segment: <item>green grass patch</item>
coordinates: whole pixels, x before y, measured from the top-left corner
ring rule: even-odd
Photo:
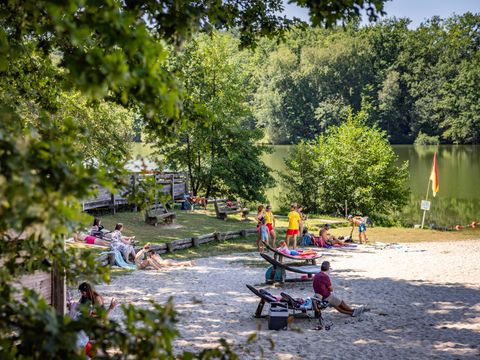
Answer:
[[[151,243],[163,243],[175,240],[192,237],[209,233],[230,231],[247,229],[256,227],[252,215],[248,221],[242,221],[240,215],[232,215],[228,217],[227,221],[216,219],[214,211],[208,210],[182,211],[176,210],[177,217],[174,223],[170,225],[164,225],[152,226],[145,223],[143,213],[125,212],[118,213],[114,215],[107,215],[102,217],[102,223],[108,230],[113,230],[116,223],[124,223],[124,228],[123,235],[128,236],[135,235],[140,244]]]

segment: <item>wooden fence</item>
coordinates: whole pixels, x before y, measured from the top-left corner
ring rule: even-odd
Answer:
[[[31,289],[35,291],[43,297],[47,303],[54,307],[59,314],[66,314],[66,285],[65,276],[60,273],[58,269],[54,267],[51,272],[37,271],[29,275],[24,275],[16,279],[16,283],[18,287],[23,287]],[[21,295],[17,295],[15,299],[20,300]]]
[[[171,242],[154,245],[150,245],[152,250],[159,254],[169,253],[173,253],[174,251],[194,247],[199,247],[200,245],[215,241],[223,241],[240,237],[246,237],[249,235],[258,233],[256,229],[244,229],[246,230],[241,230],[222,232],[215,232],[197,236],[176,240]],[[115,263],[113,257],[103,256],[97,259],[104,265]],[[141,247],[134,249],[137,251],[141,250]]]
[[[186,175],[182,173],[172,172],[165,172],[161,173],[145,174],[134,173],[129,175],[128,186],[119,190],[114,194],[108,189],[101,186],[97,186],[97,192],[95,197],[86,200],[82,202],[82,209],[85,211],[104,208],[112,210],[114,214],[119,206],[128,204],[128,201],[126,197],[128,193],[137,191],[139,181],[148,176],[155,176],[155,182],[162,186],[161,192],[169,194],[173,201],[180,199],[183,199],[185,193],[188,192],[188,180]]]

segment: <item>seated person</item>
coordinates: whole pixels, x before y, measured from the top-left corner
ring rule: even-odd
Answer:
[[[329,305],[333,307],[338,311],[344,314],[354,317],[360,314],[363,308],[352,309],[342,300],[333,295],[333,287],[330,280],[329,276],[327,274],[330,268],[330,264],[328,261],[324,261],[321,265],[321,272],[317,273],[314,277],[313,282],[313,287],[315,294],[315,296],[320,298],[323,300],[328,301]]]
[[[328,232],[328,228],[324,227],[320,230],[319,237],[320,235],[320,242],[323,242],[331,246],[341,246],[345,245],[344,242],[344,241],[338,239],[334,236],[329,234]]]
[[[105,226],[101,225],[101,220],[98,218],[94,218],[93,224],[91,228],[90,229],[89,234],[96,237],[103,238],[106,232],[105,230],[104,232],[104,227]]]
[[[192,261],[188,261],[178,262],[173,260],[169,260],[163,259],[150,248],[150,243],[147,243],[143,248],[143,249],[139,251],[135,257],[135,262],[138,269],[146,269],[152,268],[158,270],[169,267],[176,267],[193,266],[196,264]]]
[[[301,245],[304,246],[309,246],[313,244],[314,244],[314,235],[308,232],[308,229],[303,229]]]
[[[279,242],[279,246],[277,247],[277,251],[282,253],[286,255],[293,255],[293,256],[301,254],[296,250],[289,250],[287,244],[286,245],[286,241],[283,240]]]
[[[110,246],[110,242],[96,237],[88,234],[80,233],[76,233],[74,234],[73,235],[73,239],[76,243],[77,242],[85,243],[89,245]]]
[[[122,231],[124,227],[122,223],[116,223],[115,229],[112,233],[111,238],[112,239],[111,244],[112,249],[117,250],[122,254],[128,264],[129,262],[129,257],[131,254],[134,259],[135,257],[135,251],[132,245],[132,241],[136,236],[129,237],[123,236],[121,231]]]

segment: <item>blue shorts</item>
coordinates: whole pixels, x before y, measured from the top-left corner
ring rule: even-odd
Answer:
[[[359,233],[366,232],[366,225],[365,223],[361,223],[359,226]]]

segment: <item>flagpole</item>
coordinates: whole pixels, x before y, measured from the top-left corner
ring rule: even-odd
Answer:
[[[431,179],[430,177],[428,181],[428,182],[426,195],[425,200],[428,201],[428,195],[430,187]],[[423,210],[423,215],[422,219],[421,228],[422,229],[424,228],[424,224],[426,213],[427,210]]]

